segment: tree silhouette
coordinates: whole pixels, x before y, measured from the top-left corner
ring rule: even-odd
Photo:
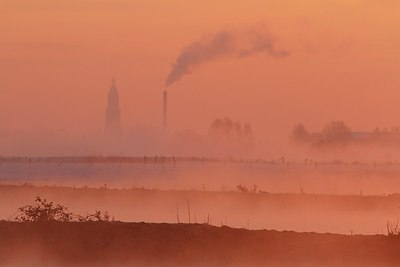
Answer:
[[[303,124],[301,123],[295,126],[292,131],[291,138],[295,141],[302,141],[300,142],[308,141],[310,137],[310,135]]]
[[[336,142],[340,142],[347,141],[350,139],[351,135],[351,129],[342,121],[332,121],[325,125],[322,131],[323,137],[326,141]]]

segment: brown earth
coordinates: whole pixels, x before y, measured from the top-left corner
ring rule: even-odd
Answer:
[[[348,235],[284,232],[265,230],[250,230],[211,226],[203,224],[161,224],[110,222],[68,223],[21,223],[0,221],[0,266],[7,266],[400,266],[400,238],[381,235]]]

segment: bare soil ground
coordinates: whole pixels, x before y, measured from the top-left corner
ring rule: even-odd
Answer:
[[[381,235],[368,236],[286,232],[266,230],[250,230],[211,226],[203,224],[165,224],[106,222],[72,223],[20,223],[0,221],[0,265],[5,266],[144,266],[400,266],[400,238],[389,237]]]

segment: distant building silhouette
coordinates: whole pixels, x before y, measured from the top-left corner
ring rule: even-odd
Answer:
[[[120,110],[119,103],[119,96],[115,81],[113,77],[112,84],[108,93],[108,99],[106,111],[105,126],[105,134],[109,136],[115,136],[120,134],[121,132]]]

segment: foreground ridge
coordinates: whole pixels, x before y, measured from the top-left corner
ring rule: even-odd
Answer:
[[[306,233],[299,233],[288,231],[234,229],[227,227],[217,227],[204,224],[168,224],[105,222],[66,223],[62,222],[40,223],[21,223],[0,221],[0,265],[11,265],[27,263],[35,263],[46,266],[57,265],[107,265],[111,264],[126,265],[136,264],[150,266],[219,266],[257,266],[314,265],[335,266],[339,265],[388,266],[400,264],[400,256],[398,252],[400,245],[400,238],[381,235],[350,235]]]

